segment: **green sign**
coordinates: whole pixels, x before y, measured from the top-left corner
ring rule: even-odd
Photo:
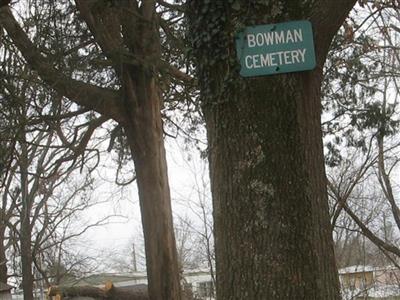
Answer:
[[[245,77],[269,75],[309,70],[314,69],[316,65],[312,28],[310,21],[294,21],[292,22],[247,27],[236,35],[236,47],[237,53],[241,66],[240,74]]]

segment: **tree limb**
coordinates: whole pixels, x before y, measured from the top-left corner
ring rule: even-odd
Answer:
[[[96,41],[99,45],[103,51],[103,52],[109,59],[113,60],[115,54],[123,49],[122,44],[122,39],[119,28],[120,24],[118,19],[118,15],[114,12],[110,10],[104,11],[100,11],[100,9],[94,9],[96,3],[95,1],[81,0],[75,0],[76,5],[82,17],[85,21],[88,27],[95,38]],[[112,62],[116,63],[115,61]]]
[[[26,33],[22,29],[7,6],[0,8],[0,24],[7,32],[14,42],[17,47],[31,67],[37,71],[42,79],[60,94],[82,106],[88,108],[117,121],[121,121],[122,111],[122,106],[119,100],[119,95],[117,91],[88,84],[65,76],[61,71],[54,68],[49,60],[44,56],[39,51],[30,40]]]
[[[359,227],[364,235],[372,242],[377,246],[386,250],[387,251],[392,253],[399,257],[400,257],[400,250],[395,246],[386,242],[378,237],[364,224],[362,220],[360,220],[356,214],[349,208],[347,204],[346,203],[343,207],[346,212],[354,221]]]
[[[327,0],[320,0],[318,1],[314,1],[315,3],[312,9],[310,20],[312,22],[314,29],[315,43],[315,47],[317,58],[317,66],[322,69],[329,48],[333,37],[345,20],[349,13],[358,0],[339,0],[335,1]]]

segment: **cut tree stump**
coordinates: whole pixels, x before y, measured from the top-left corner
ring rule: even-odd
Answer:
[[[50,287],[48,291],[48,299],[55,300],[86,300],[91,299],[100,300],[149,300],[148,296],[147,285],[142,284],[128,287],[115,287],[112,282],[107,282],[103,288],[88,286],[63,287],[55,286]]]

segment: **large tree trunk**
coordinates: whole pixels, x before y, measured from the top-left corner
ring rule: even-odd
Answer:
[[[192,13],[197,13],[197,18],[191,18],[191,33],[194,37],[194,48],[198,66],[202,100],[208,133],[210,169],[214,209],[217,279],[217,299],[284,299],[331,300],[340,298],[329,219],[320,120],[322,67],[331,38],[355,1],[339,1],[336,8],[341,14],[331,13],[335,20],[323,20],[323,5],[314,5],[314,13],[318,15],[313,26],[328,27],[329,31],[316,30],[317,57],[318,67],[315,71],[246,79],[239,77],[233,42],[233,34],[250,16],[255,23],[275,23],[286,20],[291,13],[298,14],[291,19],[304,19],[306,14],[313,13],[309,2],[302,4],[291,1],[275,1],[273,5],[266,2],[255,10],[251,10],[249,2],[241,0],[239,12],[227,3],[200,4],[192,0]],[[278,17],[269,15],[275,6],[279,9]]]
[[[112,37],[108,42],[101,42],[102,29],[92,24],[90,18],[85,18],[106,54],[113,42],[121,37],[120,26],[125,39],[118,42],[124,43],[124,50],[129,49],[134,57],[142,59],[145,63],[141,64],[119,63],[116,72],[119,76],[122,87],[121,102],[124,108],[116,119],[124,129],[135,166],[144,235],[146,256],[146,265],[148,277],[149,295],[150,300],[181,300],[181,292],[173,225],[170,192],[169,188],[161,112],[162,99],[157,77],[158,71],[156,66],[161,57],[160,32],[155,0],[147,0],[142,2],[139,9],[134,1],[123,1],[117,2],[121,9],[118,15],[120,24],[108,14],[112,11],[103,11],[110,20],[104,22],[111,28],[105,28]],[[85,12],[85,1],[76,1],[81,12]],[[132,12],[136,10],[141,14],[140,18]],[[124,16],[124,10],[132,10]]]
[[[321,145],[319,88],[308,88],[308,78],[298,74],[252,80],[246,93],[237,91],[236,101],[222,106],[218,109],[205,109],[210,149],[210,165],[214,203],[217,267],[217,296],[222,299],[338,299],[338,285],[333,253],[325,184],[324,164]]]
[[[181,300],[181,291],[175,239],[174,235],[170,194],[168,179],[166,156],[163,137],[163,130],[161,118],[161,100],[155,78],[145,72],[136,71],[134,76],[126,70],[125,84],[127,101],[135,104],[135,110],[130,111],[124,126],[135,164],[140,203],[146,254],[146,264],[149,288],[149,298],[153,300]]]

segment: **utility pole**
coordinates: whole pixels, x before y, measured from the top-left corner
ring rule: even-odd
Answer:
[[[134,272],[137,272],[137,263],[136,256],[135,243],[133,243],[132,250],[132,256],[133,268]]]

